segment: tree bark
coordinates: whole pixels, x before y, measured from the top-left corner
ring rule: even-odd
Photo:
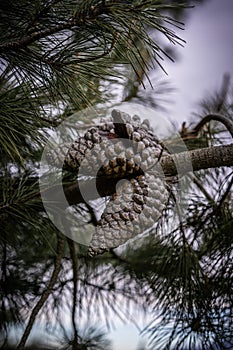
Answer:
[[[193,150],[170,155],[162,158],[160,161],[163,171],[166,177],[170,177],[178,175],[182,176],[189,172],[224,166],[233,166],[233,144],[230,145],[218,146]],[[114,179],[102,177],[85,181],[75,182],[64,186],[64,192],[70,206],[71,205],[85,202],[82,196],[82,193],[89,193],[89,200],[95,199],[94,195],[95,191],[91,191],[92,187],[97,189],[100,197],[104,197],[109,196],[115,192],[116,185],[119,179]]]
[[[203,169],[214,168],[224,166],[233,166],[233,144],[228,145],[211,147],[210,147],[188,151],[175,154],[165,157],[161,159],[161,164],[164,171],[165,175],[169,176],[173,176],[177,174],[181,175],[185,174],[191,170],[196,171]],[[192,169],[190,169],[190,162],[192,166]]]

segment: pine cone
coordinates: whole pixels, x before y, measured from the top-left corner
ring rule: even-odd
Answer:
[[[138,116],[131,117],[127,114],[113,109],[112,114],[112,119],[108,122],[90,129],[81,137],[71,145],[65,157],[64,168],[73,171],[98,176],[107,176],[119,179],[127,178],[128,180],[122,180],[118,187],[117,192],[112,195],[100,220],[90,243],[88,253],[92,256],[116,247],[124,243],[131,238],[151,227],[160,217],[169,197],[169,187],[163,177],[159,164],[159,159],[168,153],[154,135],[147,119],[141,123]],[[59,162],[59,156],[54,157],[55,162]]]

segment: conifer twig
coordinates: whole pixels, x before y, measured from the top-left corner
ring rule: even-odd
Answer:
[[[230,133],[233,138],[233,122],[228,118],[227,118],[221,114],[217,113],[210,113],[203,117],[199,123],[194,127],[193,132],[193,133],[197,135],[201,129],[202,129],[205,124],[213,120],[218,121],[225,125],[225,126]]]
[[[74,335],[73,336],[73,350],[77,350],[78,348],[78,333],[76,323],[76,318],[77,298],[77,293],[78,273],[78,266],[76,253],[75,248],[75,242],[72,240],[68,238],[67,240],[69,248],[71,260],[72,261],[73,281],[73,296],[72,315],[72,323]]]
[[[33,309],[29,319],[28,323],[20,341],[17,347],[17,350],[23,350],[25,346],[27,340],[29,336],[35,321],[36,317],[51,293],[56,282],[60,271],[62,258],[63,258],[65,240],[59,235],[61,234],[57,234],[57,247],[55,260],[54,267],[50,280],[47,287],[42,294],[39,300]]]
[[[89,14],[80,18],[73,18],[68,20],[49,28],[47,28],[43,30],[39,30],[32,33],[27,37],[23,38],[23,39],[10,42],[7,42],[0,45],[0,53],[5,52],[9,50],[18,50],[28,46],[32,44],[38,40],[45,38],[49,36],[60,32],[64,30],[68,30],[77,27],[81,26],[85,26],[88,22],[96,20],[96,17],[106,12],[106,8],[102,6],[97,9],[99,10],[92,11],[91,16],[89,12]]]

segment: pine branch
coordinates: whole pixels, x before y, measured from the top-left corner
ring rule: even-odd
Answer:
[[[212,198],[205,188],[203,184],[198,178],[196,175],[197,174],[191,174],[190,177],[191,179],[203,194],[210,204],[214,205],[215,203],[214,198]]]
[[[166,177],[176,176],[178,172],[180,176],[192,170],[195,171],[223,166],[233,166],[233,144],[220,146],[198,149],[162,157],[160,163]],[[82,193],[89,194],[89,200],[95,199],[91,194],[96,192],[91,190],[91,188],[96,189],[101,197],[109,196],[115,192],[115,189],[118,179],[114,179],[103,177],[98,177],[100,178],[71,183],[71,184],[64,186],[64,192],[69,205],[85,202],[82,196]],[[51,192],[56,193],[55,187]],[[192,164],[192,169],[190,169],[190,164]]]
[[[203,148],[170,155],[169,156],[161,157],[160,163],[166,178],[172,177],[177,175],[182,176],[191,171],[196,171],[204,169],[226,166],[228,167],[233,166],[233,144],[225,145]],[[73,205],[87,202],[85,201],[95,199],[96,188],[100,197],[104,197],[111,196],[115,191],[117,183],[121,178],[114,178],[101,176],[93,179],[76,181],[63,185],[64,193],[67,199],[68,205]],[[52,198],[56,203],[60,195],[56,188],[56,184],[55,186],[42,190],[46,192],[46,198]],[[41,195],[37,187],[34,191],[21,200],[20,205],[29,202],[35,198],[36,202]],[[96,219],[93,212],[91,214],[93,223],[96,224]],[[8,208],[10,204],[8,204],[1,207],[1,209]],[[36,180],[36,178],[32,178],[33,184]],[[83,198],[82,193],[85,193],[85,199]]]
[[[219,209],[223,204],[227,197],[231,192],[231,189],[233,185],[233,176],[227,187],[224,193],[219,201],[218,205]]]
[[[86,26],[88,22],[93,21],[100,15],[108,12],[107,8],[104,5],[96,9],[90,7],[90,11],[88,14],[84,15],[79,18],[75,18],[69,19],[63,23],[57,25],[43,30],[33,32],[27,37],[23,39],[15,41],[4,43],[0,45],[0,53],[10,50],[14,50],[16,51],[32,44],[39,40],[47,37],[51,35],[56,34],[64,30],[70,30],[82,26]]]
[[[26,28],[18,26],[16,34],[12,35],[14,28],[9,27],[8,40],[3,40],[0,44],[0,55],[12,65],[12,69],[18,70],[22,77],[30,72],[30,76],[38,75],[39,79],[46,76],[49,70],[69,65],[70,70],[75,73],[74,65],[99,60],[107,56],[114,49],[115,58],[118,62],[129,63],[135,69],[139,66],[146,70],[144,59],[140,53],[140,49],[135,42],[135,38],[139,38],[147,50],[151,60],[160,64],[158,60],[162,55],[169,56],[162,48],[149,37],[146,28],[152,28],[161,33],[173,44],[184,42],[166,25],[168,24],[180,29],[181,23],[159,11],[185,6],[179,4],[170,5],[139,1],[124,2],[126,1],[88,2],[82,1],[74,7],[70,4],[60,2],[59,6],[52,7],[50,3],[44,3],[40,12],[35,14],[33,19],[30,13],[30,20],[23,18]],[[105,73],[107,68],[114,61],[109,56],[104,62]],[[29,63],[29,59],[34,61],[34,68]],[[24,14],[19,12],[19,22]],[[82,66],[82,73],[89,69]],[[98,75],[99,67],[94,66]],[[99,49],[103,50],[98,56]],[[41,65],[42,61],[46,65]],[[26,11],[30,12],[31,8]],[[70,33],[69,37],[65,36]]]
[[[78,275],[78,266],[75,245],[74,241],[68,238],[67,240],[69,248],[71,260],[72,261],[73,281],[73,290],[72,297],[73,295],[72,315],[72,323],[74,335],[73,336],[73,350],[77,350],[78,348],[78,335],[76,323],[76,317],[77,299],[77,295],[78,289],[77,291]]]
[[[53,287],[57,280],[60,271],[62,258],[63,258],[65,240],[58,234],[57,235],[57,254],[55,259],[54,268],[51,278],[48,285],[46,289],[42,294],[38,302],[33,309],[27,325],[22,337],[17,347],[17,350],[23,350],[25,347],[26,342],[30,334],[32,328],[34,324],[36,317],[51,293],[53,289]]]
[[[183,122],[180,134],[183,140],[194,139],[196,138],[204,126],[208,123],[214,120],[219,122],[223,124],[229,132],[233,138],[233,121],[222,114],[218,113],[209,113],[204,116],[193,129],[189,131],[186,126],[186,122]]]
[[[179,153],[168,156],[161,159],[161,165],[166,176],[173,176],[179,173],[179,175],[183,175],[191,170],[189,166],[190,162],[192,165],[192,170],[195,171],[211,168],[215,168],[223,166],[233,166],[233,144],[228,145],[218,146],[198,149]]]
[[[230,133],[233,138],[233,122],[229,119],[220,114],[216,113],[211,113],[202,118],[201,120],[194,128],[193,133],[197,135],[203,127],[204,125],[213,120],[218,121],[225,125],[227,129]]]

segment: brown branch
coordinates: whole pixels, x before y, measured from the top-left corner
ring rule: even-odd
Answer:
[[[98,16],[104,13],[107,13],[108,11],[107,7],[103,6],[99,7],[100,8],[94,9],[90,8],[90,10],[89,14],[77,19],[78,18],[73,18],[68,20],[53,27],[42,30],[37,31],[32,33],[27,37],[23,39],[5,43],[0,45],[0,53],[3,52],[10,50],[17,50],[27,46],[34,43],[36,41],[46,37],[60,32],[64,30],[70,30],[76,27],[80,27],[81,26],[86,25],[86,23],[91,21],[95,21]]]
[[[74,335],[73,336],[73,345],[72,350],[77,350],[78,348],[78,333],[76,323],[76,315],[77,301],[77,297],[78,289],[77,291],[78,277],[78,262],[76,254],[75,243],[74,241],[68,238],[67,240],[69,248],[71,260],[72,261],[73,281],[73,296],[72,315],[72,323]]]
[[[31,33],[31,35],[23,39],[11,42],[8,42],[0,45],[0,52],[3,52],[9,50],[17,50],[27,46],[35,42],[36,41],[46,37],[50,35],[55,34],[66,29],[71,29],[74,27],[79,25],[85,21],[81,19],[80,20],[74,19],[72,19],[66,22],[55,26],[55,27],[46,29]]]
[[[91,61],[92,62],[100,59],[103,58],[111,53],[115,47],[116,42],[119,35],[118,31],[117,33],[113,33],[113,38],[109,47],[105,47],[104,51],[101,54],[93,56],[86,56],[86,58],[81,58],[77,59],[77,64],[84,63]],[[27,51],[37,58],[38,60],[51,66],[61,67],[66,65],[70,65],[70,62],[53,61],[52,58],[48,58],[48,60],[45,56],[45,54],[42,55],[28,48],[27,47]]]
[[[174,154],[161,158],[160,163],[166,177],[176,176],[177,173],[181,176],[192,171],[197,171],[203,169],[213,168],[223,166],[233,166],[233,144],[230,145],[218,146],[199,149]],[[85,202],[87,200],[91,200],[96,199],[94,194],[98,191],[100,197],[104,197],[112,195],[115,191],[116,185],[119,179],[115,179],[103,177],[100,177],[96,179],[84,180],[65,185],[64,186],[64,192],[69,205],[71,205]],[[56,187],[52,191],[54,200],[56,200]],[[85,201],[81,194],[85,192]]]
[[[29,319],[28,323],[21,339],[17,347],[17,350],[23,350],[25,346],[25,344],[29,336],[37,315],[48,298],[51,293],[54,286],[57,280],[60,271],[62,258],[63,257],[65,240],[58,234],[57,235],[57,244],[56,257],[54,265],[54,267],[51,278],[47,287],[42,294],[39,300],[33,309]]]
[[[221,166],[233,166],[233,143],[228,145],[210,147],[188,151],[175,154],[164,157],[161,160],[161,165],[166,176],[174,176],[178,174],[183,175],[191,171],[196,171],[204,169],[220,167]],[[192,165],[192,169],[190,169],[190,164]]]
[[[201,119],[201,120],[194,128],[193,132],[194,134],[198,134],[205,124],[213,120],[218,121],[225,125],[225,126],[230,133],[233,138],[233,122],[229,119],[222,115],[217,113],[210,113]]]
[[[71,205],[85,202],[88,200],[92,200],[96,199],[95,193],[97,188],[100,197],[106,197],[112,195],[115,191],[116,185],[119,179],[115,178],[114,179],[105,177],[104,176],[96,179],[83,180],[81,181],[72,183],[64,186],[64,192],[67,200],[70,206]],[[53,192],[56,197],[56,188],[54,188]],[[85,193],[85,201],[82,195],[82,193]]]
[[[203,169],[214,168],[224,166],[233,166],[233,144],[211,147],[193,150],[170,155],[161,158],[160,163],[164,173],[167,178],[172,177],[177,175],[177,173],[181,176],[191,172]],[[75,181],[71,183],[63,185],[64,194],[67,200],[67,204],[62,201],[61,205],[64,210],[64,205],[69,206],[82,203],[86,203],[97,198],[96,193],[96,189],[98,193],[98,197],[104,197],[111,196],[115,191],[117,183],[121,178],[102,177],[85,180]],[[54,203],[58,206],[61,199],[60,192],[60,185],[55,185],[42,190],[46,198]],[[32,195],[29,195],[26,200],[32,200],[32,198],[38,199],[42,196],[39,190]],[[8,204],[0,207],[2,209],[12,206],[12,204]],[[82,194],[86,194],[84,199]],[[36,181],[33,177],[32,182]],[[40,210],[44,210],[42,206]]]

